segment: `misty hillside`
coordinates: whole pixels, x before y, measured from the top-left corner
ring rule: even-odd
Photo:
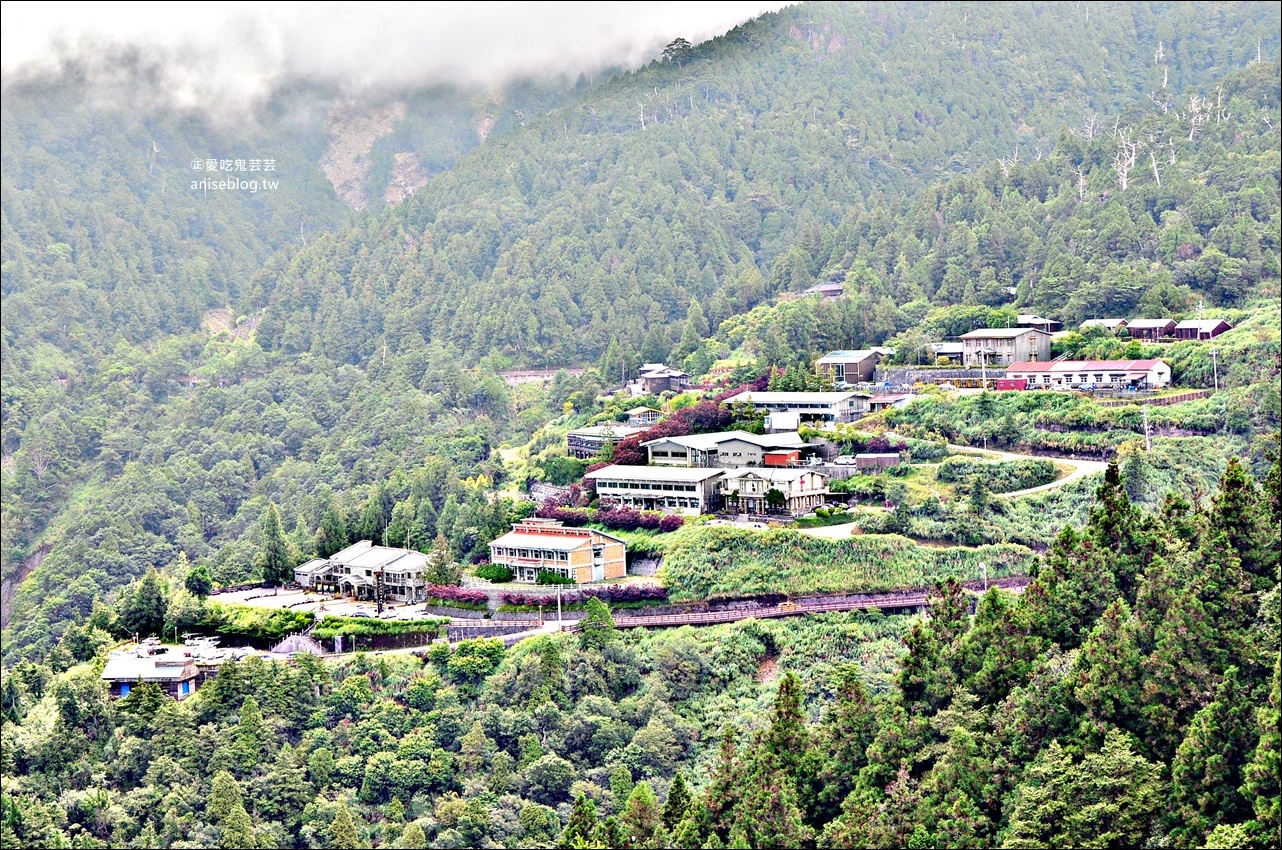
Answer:
[[[1259,7],[1092,5],[1089,27],[1082,6],[823,5],[792,8],[748,23],[719,40],[578,94],[576,101],[476,150],[401,206],[268,265],[247,293],[246,311],[264,310],[260,344],[288,352],[309,350],[318,338],[329,355],[360,364],[385,343],[393,350],[421,347],[423,341],[451,343],[470,360],[495,352],[521,365],[572,364],[596,359],[612,337],[640,342],[683,318],[696,300],[717,322],[781,290],[845,272],[821,256],[838,225],[865,210],[880,216],[938,179],[994,165],[1000,157],[1032,164],[1049,156],[1064,133],[1096,114],[1111,122],[1138,104],[1172,117],[1192,92],[1205,97],[1216,79],[1247,64],[1262,44],[1276,53],[1275,16]],[[810,255],[804,273],[796,271],[796,248]],[[1059,173],[1044,189],[1061,192]],[[904,298],[935,296],[934,288]]]

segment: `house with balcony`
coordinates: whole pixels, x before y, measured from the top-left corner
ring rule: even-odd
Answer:
[[[626,545],[623,540],[611,534],[593,529],[567,527],[555,519],[529,518],[513,525],[512,530],[490,542],[490,561],[511,570],[516,582],[535,583],[540,572],[551,572],[580,584],[595,581],[623,578],[626,574]]]
[[[374,545],[371,540],[358,542],[324,559],[313,559],[295,569],[295,581],[303,588],[339,593],[363,600],[375,600],[381,588],[383,600],[411,603],[425,600],[426,581],[424,577],[430,562],[430,555],[412,550]]]
[[[771,510],[768,500],[769,491],[777,489],[784,497],[783,510],[795,515],[811,511],[822,505],[828,492],[828,476],[821,472],[799,468],[771,468],[729,470],[719,482],[720,497],[731,509],[749,513],[765,513]]]
[[[1051,359],[1051,333],[1033,328],[1011,328],[997,329],[989,328],[975,330],[960,336],[963,346],[963,366],[967,368],[1006,366],[1013,362],[1030,361],[1045,361]]]

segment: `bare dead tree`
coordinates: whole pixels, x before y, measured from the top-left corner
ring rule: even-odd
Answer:
[[[1149,92],[1147,96],[1155,105],[1159,109],[1165,114],[1168,112],[1170,104],[1165,98],[1159,100],[1154,93]]]
[[[1179,115],[1189,123],[1189,130],[1188,141],[1193,142],[1198,127],[1207,121],[1209,104],[1204,98],[1195,94],[1190,96],[1187,108]]]
[[[1151,166],[1157,186],[1160,188],[1161,184],[1159,168],[1154,151],[1150,148],[1148,151]]]
[[[1120,188],[1124,191],[1129,187],[1131,172],[1135,166],[1137,155],[1137,144],[1130,139],[1129,131],[1119,130],[1116,135],[1118,146],[1113,159],[1113,168],[1117,176]]]
[[[1224,95],[1222,86],[1217,86],[1216,113],[1216,123],[1221,123],[1227,120],[1230,116],[1224,104],[1223,94]]]
[[[37,445],[28,453],[28,462],[33,473],[38,480],[42,480],[51,465],[51,459],[42,446]]]
[[[999,158],[998,162],[1003,172],[1005,178],[1009,178],[1011,169],[1018,164],[1019,148],[1017,144],[1011,157],[1007,158]]]
[[[1086,184],[1085,171],[1083,167],[1079,166],[1072,171],[1077,177],[1077,190],[1079,202],[1084,202],[1086,195]]]
[[[1081,130],[1081,135],[1087,140],[1093,140],[1099,127],[1099,116],[1094,112],[1089,110],[1084,114]]]
[[[1168,142],[1167,144],[1169,155],[1169,164],[1174,165],[1176,161],[1176,150],[1172,139],[1168,138]]]

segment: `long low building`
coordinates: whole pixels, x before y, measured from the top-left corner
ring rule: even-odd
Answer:
[[[726,405],[746,404],[757,410],[769,413],[778,412],[795,412],[801,421],[813,421],[835,423],[847,423],[855,421],[868,412],[868,401],[872,394],[856,392],[764,392],[744,391],[724,401]]]
[[[626,543],[616,536],[595,529],[566,527],[559,521],[540,518],[529,518],[513,525],[512,530],[490,542],[491,562],[511,569],[515,582],[535,583],[540,572],[551,572],[579,583],[621,578],[626,575]]]
[[[696,515],[714,510],[718,505],[717,481],[725,474],[723,469],[652,466],[611,465],[586,474],[583,478],[594,483],[599,498],[624,505],[653,510],[662,510],[689,515]]]
[[[717,467],[761,466],[764,461],[764,454],[769,450],[788,449],[802,450],[808,444],[796,431],[761,435],[737,430],[728,432],[667,437],[641,443],[647,450],[650,463],[663,466]]]
[[[1073,388],[1087,386],[1114,388],[1150,389],[1168,386],[1171,382],[1171,367],[1161,360],[1078,361],[1018,362],[1008,366],[1004,374],[1007,380],[1027,380],[1027,389],[1048,388]]]

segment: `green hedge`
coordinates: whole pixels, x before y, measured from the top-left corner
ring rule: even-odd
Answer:
[[[318,639],[331,639],[338,635],[357,637],[420,634],[442,635],[450,622],[448,618],[438,618],[408,621],[404,620],[385,620],[372,618],[326,617],[312,630],[312,636]]]

